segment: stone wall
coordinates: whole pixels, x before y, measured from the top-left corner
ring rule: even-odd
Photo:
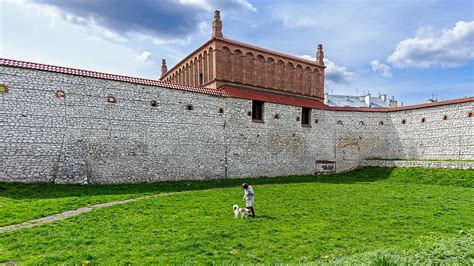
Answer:
[[[412,167],[435,168],[440,168],[463,169],[474,169],[474,161],[434,161],[426,160],[428,161],[416,160],[411,161],[409,160],[362,160],[360,166],[390,167]]]
[[[301,107],[268,103],[264,104],[264,123],[251,122],[252,100],[220,97],[212,95],[145,85],[13,67],[0,66],[0,83],[8,85],[8,93],[0,94],[0,108],[2,136],[0,140],[0,181],[75,183],[104,183],[145,182],[165,180],[250,177],[313,174],[316,170],[316,161],[335,161],[338,172],[359,166],[366,158],[405,158],[419,156],[425,158],[474,159],[472,133],[473,118],[467,115],[474,107],[472,102],[398,112],[368,112],[312,110],[311,127],[301,126]],[[421,116],[427,117],[427,121],[420,123]],[[449,120],[437,119],[446,114]],[[406,124],[401,124],[400,119],[407,119]]]

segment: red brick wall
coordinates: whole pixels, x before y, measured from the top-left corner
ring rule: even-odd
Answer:
[[[224,40],[215,39],[214,41],[196,51],[163,76],[162,80],[185,85],[196,86],[200,86],[199,81],[199,74],[202,73],[204,82],[203,86],[207,87],[216,88],[224,84],[236,84],[274,90],[319,98],[321,101],[324,97],[324,67],[318,65],[316,62],[312,63],[307,61],[294,59],[239,45],[225,42]]]

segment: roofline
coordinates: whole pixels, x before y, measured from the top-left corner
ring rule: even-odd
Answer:
[[[313,61],[302,58],[271,50],[264,48],[259,47],[249,44],[234,40],[230,39],[223,37],[225,38],[215,38],[218,40],[243,47],[256,50],[262,52],[271,54],[277,56],[284,57],[284,58],[298,61],[302,63],[309,64],[316,67],[322,68],[326,68],[326,66],[318,64],[316,61]]]
[[[199,87],[195,87],[165,82],[164,81],[141,78],[112,74],[66,67],[63,67],[45,64],[2,58],[0,58],[0,66],[5,66],[37,70],[79,76],[102,79],[132,83],[144,85],[155,86],[177,90],[194,92],[219,96],[223,96],[221,92],[213,89]]]
[[[347,111],[370,112],[395,112],[399,111],[412,110],[426,108],[441,106],[455,104],[469,102],[474,102],[474,96],[469,97],[455,99],[436,102],[404,106],[392,108],[378,108],[356,107],[342,107],[328,106],[327,110],[336,111]]]
[[[212,38],[197,48],[187,56],[178,62],[163,75],[160,77],[160,81],[161,80],[166,76],[172,72],[179,66],[186,61],[191,58],[197,53],[204,47],[208,45],[212,42],[216,40],[217,38],[214,37]]]
[[[244,97],[234,96],[229,92],[224,89],[213,89],[181,85],[155,80],[119,75],[105,73],[58,66],[23,61],[10,59],[0,58],[0,66],[4,66],[29,69],[78,76],[116,81],[152,86],[204,94],[215,96],[237,98],[242,98]],[[474,102],[474,96],[449,100],[436,102],[398,107],[394,108],[340,107],[329,106],[316,100],[312,100],[305,97],[289,94],[283,94],[279,96],[287,97],[289,100],[298,99],[311,102],[309,105],[305,104],[298,105],[290,103],[283,103],[276,101],[269,101],[278,104],[300,106],[323,110],[334,111],[369,112],[393,112],[418,109],[434,107],[467,102]],[[269,94],[280,95],[278,93],[254,89],[260,94]],[[252,99],[250,98],[244,98],[245,99]]]

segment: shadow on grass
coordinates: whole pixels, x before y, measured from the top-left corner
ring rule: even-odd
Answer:
[[[216,188],[238,187],[243,183],[249,183],[253,185],[280,184],[311,183],[319,183],[350,184],[362,182],[372,182],[388,178],[393,168],[371,167],[365,167],[348,172],[328,175],[288,176],[235,179],[228,179],[193,181],[172,181],[151,183],[131,184],[103,185],[66,185],[43,183],[30,184],[14,183],[0,183],[0,197],[6,197],[14,199],[41,199],[56,198],[93,196],[127,194],[152,194],[196,190],[202,190]]]

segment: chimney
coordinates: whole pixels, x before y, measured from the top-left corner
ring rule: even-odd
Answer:
[[[168,70],[167,71],[166,59],[162,59],[161,72],[161,77],[165,75]]]
[[[370,93],[365,96],[364,97],[365,105],[366,103],[367,107],[371,107],[371,103],[370,98],[371,97]]]
[[[397,101],[393,99],[391,101],[390,99],[389,105],[390,103],[390,108],[396,108],[397,106]]]
[[[323,48],[322,44],[318,44],[316,56],[316,60],[320,65],[324,66],[324,60],[323,62],[324,56]]]
[[[212,23],[213,30],[212,37],[219,38],[223,38],[222,29],[222,22],[220,16],[220,11],[218,10],[216,10],[214,14],[213,25]]]

